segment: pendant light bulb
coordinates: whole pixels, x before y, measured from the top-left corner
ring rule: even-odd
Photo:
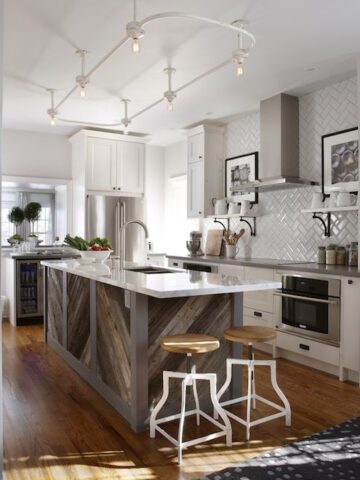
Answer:
[[[86,91],[85,87],[80,87],[80,94],[81,98],[85,98],[86,96]]]
[[[140,47],[140,43],[139,39],[135,38],[132,43],[132,52],[135,54],[139,54],[141,49]]]
[[[169,112],[172,112],[173,110],[173,103],[172,101],[168,101],[168,103],[167,107]]]
[[[58,111],[55,107],[55,100],[54,96],[55,92],[55,89],[50,88],[46,90],[50,95],[50,107],[47,111],[47,113],[49,117],[51,126],[55,126],[56,124],[57,117],[58,113]]]
[[[243,75],[244,71],[243,66],[242,64],[238,64],[236,71],[236,73],[238,77]]]
[[[55,117],[51,117],[50,120],[51,127],[52,126],[56,126],[56,119]]]

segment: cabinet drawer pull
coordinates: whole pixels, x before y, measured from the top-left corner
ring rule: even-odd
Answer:
[[[348,283],[350,285],[354,284],[353,283],[353,280],[348,280],[347,284]]]
[[[173,266],[178,266],[178,263],[177,262],[173,262]]]
[[[303,350],[310,351],[310,347],[308,345],[300,343],[299,346],[299,348]]]
[[[262,313],[260,312],[254,311],[254,316],[258,317],[262,317]]]

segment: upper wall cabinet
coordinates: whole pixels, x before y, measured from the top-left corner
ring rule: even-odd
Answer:
[[[212,198],[220,198],[224,196],[223,174],[224,168],[224,127],[211,125],[202,125],[191,130],[188,135],[188,160],[187,191],[187,214],[188,218],[202,218],[213,213],[213,209]]]
[[[144,171],[145,149],[144,140],[121,135],[83,130],[70,139],[73,146],[73,181],[77,184],[82,184],[82,188],[86,191],[104,192],[119,195],[142,195],[144,191]]]

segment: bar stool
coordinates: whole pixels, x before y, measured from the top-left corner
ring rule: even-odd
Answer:
[[[218,393],[218,399],[221,406],[223,407],[246,401],[247,403],[247,409],[246,420],[228,411],[227,412],[228,416],[246,427],[246,436],[247,442],[250,438],[250,428],[256,425],[273,420],[277,418],[285,416],[286,427],[291,425],[291,412],[290,405],[286,397],[278,385],[276,377],[276,360],[254,360],[253,344],[272,340],[276,338],[276,330],[271,328],[256,326],[243,326],[241,327],[233,327],[224,331],[224,336],[226,340],[243,344],[247,346],[249,354],[248,360],[230,358],[226,360],[226,381]],[[247,395],[223,402],[219,401],[230,385],[232,378],[232,365],[248,366],[248,382]],[[271,370],[271,382],[275,391],[282,401],[284,406],[279,405],[257,394],[255,388],[255,366],[269,366]],[[256,407],[256,399],[272,407],[279,412],[256,420],[251,421],[251,403],[254,410]],[[217,418],[217,414],[214,410],[214,417]]]
[[[223,436],[226,436],[226,445],[231,447],[232,441],[232,435],[231,424],[224,409],[220,406],[217,397],[217,377],[215,373],[197,373],[195,365],[192,362],[192,355],[210,352],[218,349],[220,344],[218,339],[214,337],[206,335],[188,333],[187,334],[164,337],[161,341],[161,348],[170,352],[183,354],[187,354],[187,373],[181,372],[163,371],[163,395],[154,409],[150,418],[150,437],[155,439],[155,432],[158,431],[173,444],[178,448],[178,463],[182,464],[182,449],[191,446]],[[196,415],[196,424],[200,425],[200,415],[217,426],[221,431],[185,442],[183,440],[183,433],[185,416]],[[182,379],[181,392],[181,406],[180,413],[157,419],[157,415],[166,402],[169,394],[169,378]],[[196,384],[196,380],[205,380],[209,382],[210,388],[210,395],[214,410],[221,418],[224,425],[219,422],[201,410],[200,409],[199,401]],[[177,440],[162,429],[159,425],[176,419],[180,419]],[[196,409],[186,411],[186,392],[188,386],[193,388]]]

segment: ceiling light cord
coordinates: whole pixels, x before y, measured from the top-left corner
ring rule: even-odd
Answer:
[[[88,53],[87,51],[82,49],[77,49],[76,52],[80,57],[81,67],[80,71],[81,73],[76,78],[76,82],[78,85],[80,89],[80,95],[83,99],[86,95],[86,87],[89,82],[89,80],[85,73],[85,58]]]
[[[172,86],[172,75],[176,73],[176,69],[171,67],[168,67],[164,69],[164,73],[168,76],[168,90],[164,93],[164,97],[167,101],[168,102],[167,107],[169,112],[173,111],[173,102],[177,96],[175,91],[173,91]]]
[[[50,88],[46,90],[48,91],[50,95],[50,107],[47,111],[47,113],[50,119],[50,122],[51,126],[55,126],[57,124],[56,123],[58,112],[57,108],[55,106],[55,102],[54,95],[56,90],[52,88]]]
[[[123,102],[124,106],[124,117],[121,121],[121,123],[123,126],[123,130],[125,135],[128,135],[129,131],[129,126],[131,123],[131,121],[128,116],[128,105],[130,101],[130,99],[122,99],[121,101]]]

